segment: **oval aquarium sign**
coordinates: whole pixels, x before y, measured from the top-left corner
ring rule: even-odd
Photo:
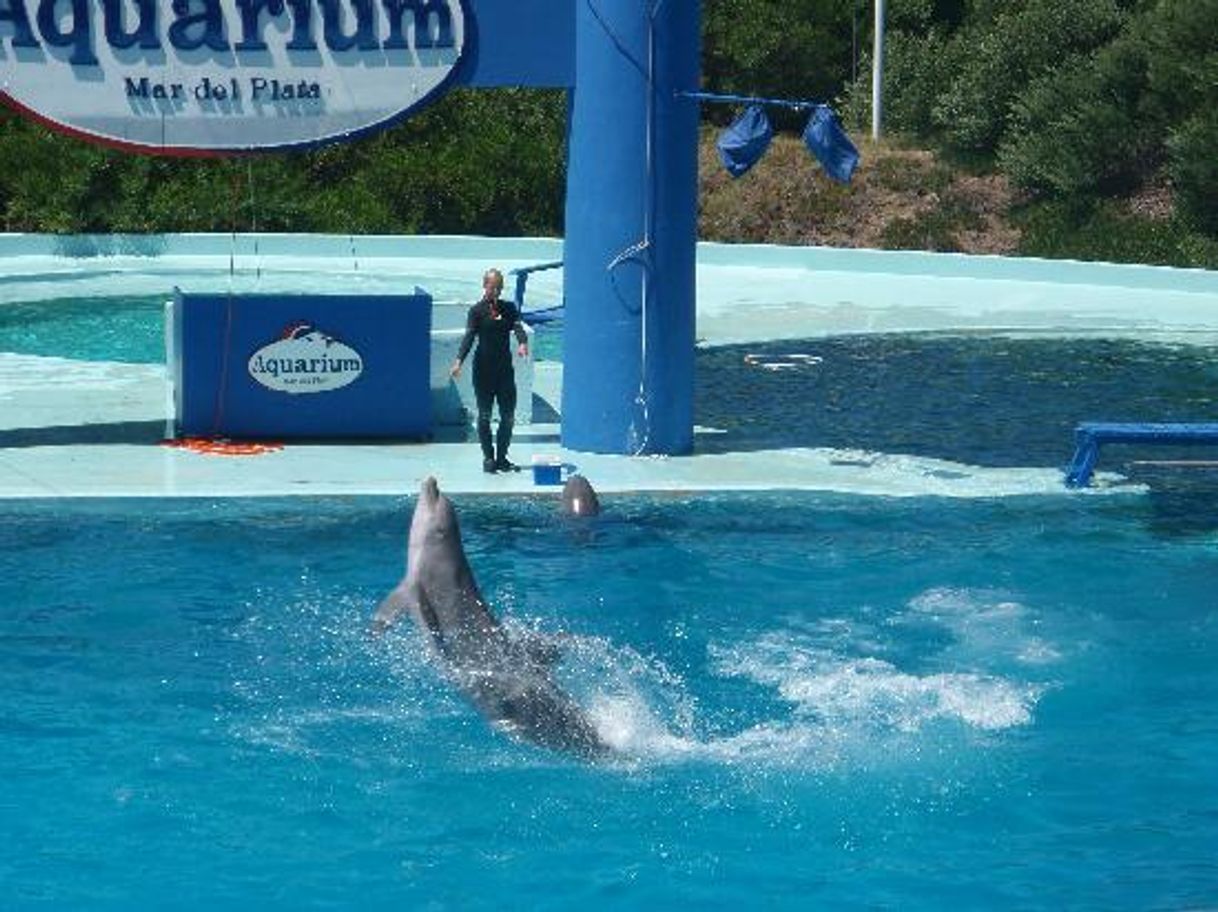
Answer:
[[[461,61],[470,25],[463,0],[0,0],[0,93],[8,103],[54,128],[119,147],[169,154],[213,154],[304,146],[345,139],[392,123],[448,88]]]
[[[281,338],[257,350],[249,359],[248,372],[255,381],[268,389],[289,394],[305,394],[331,392],[353,383],[363,373],[363,360],[356,350],[307,323],[300,323],[288,327]]]

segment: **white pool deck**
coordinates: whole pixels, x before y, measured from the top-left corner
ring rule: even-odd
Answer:
[[[1218,272],[918,253],[704,244],[699,246],[697,333],[701,346],[869,332],[932,331],[1144,338],[1218,346]],[[485,475],[476,443],[292,443],[262,455],[218,455],[162,446],[156,429],[168,419],[166,368],[0,353],[0,498],[411,495],[429,474],[451,493],[547,494],[558,490],[534,486],[531,472]],[[506,270],[561,259],[561,241],[548,239],[186,235],[150,238],[0,235],[0,305],[47,299],[201,291],[399,292],[421,284],[440,301],[468,300],[477,293],[480,274],[490,264]],[[511,458],[527,467],[534,456],[557,457],[589,478],[601,493],[635,491],[690,492],[755,489],[801,489],[892,496],[932,495],[966,497],[1068,493],[1057,468],[990,469],[888,453],[811,448],[699,454],[676,457],[590,455],[562,448],[558,423],[534,423],[518,426]],[[562,366],[542,360],[535,365],[534,393],[557,414],[561,402]],[[561,296],[561,270],[535,274],[529,285],[529,306],[557,303]],[[1119,478],[1100,473],[1098,492],[1120,490]],[[718,432],[713,428],[695,428],[695,441]],[[1062,464],[1069,460],[1071,442],[1063,439]]]

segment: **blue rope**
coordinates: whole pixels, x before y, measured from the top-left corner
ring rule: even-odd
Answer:
[[[781,99],[702,92],[693,92],[684,91],[676,93],[681,97],[693,100],[740,104],[755,104],[784,107],[797,110],[821,107],[823,103],[807,101],[797,101]]]

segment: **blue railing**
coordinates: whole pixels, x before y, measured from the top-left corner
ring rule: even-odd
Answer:
[[[563,267],[563,261],[559,260],[510,270],[509,274],[515,276],[514,301],[525,322],[532,324],[548,322],[560,318],[564,304],[555,305],[547,308],[540,308],[530,312],[526,312],[525,305],[528,277],[534,273]]]
[[[1066,477],[1066,486],[1074,488],[1087,486],[1093,476],[1101,445],[1105,443],[1133,443],[1171,445],[1218,444],[1218,423],[1134,423],[1086,422],[1076,426],[1076,449]]]

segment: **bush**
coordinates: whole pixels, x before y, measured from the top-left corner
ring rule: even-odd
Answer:
[[[1160,165],[1163,125],[1153,113],[1143,109],[1142,101],[1147,85],[1145,59],[1134,43],[1119,41],[1095,55],[1034,80],[1014,103],[1010,125],[999,153],[999,165],[1015,186],[1037,193],[1061,196],[1124,192],[1139,185]]]
[[[937,130],[932,114],[940,94],[948,87],[956,70],[950,44],[945,34],[937,29],[923,35],[913,35],[898,31],[890,32],[886,40],[883,92],[883,127],[885,132],[924,138],[932,136]],[[871,58],[868,54],[857,80],[848,87],[843,110],[843,120],[860,128],[872,122],[872,95]]]
[[[1136,34],[1146,49],[1150,90],[1168,118],[1178,122],[1218,103],[1218,46],[1214,43],[1218,30],[1218,0],[1161,0],[1151,6],[1137,24]]]
[[[1135,217],[1122,212],[1115,202],[1077,199],[1040,203],[1028,206],[1019,218],[1022,234],[1020,255],[1095,261],[1141,263],[1181,267],[1218,268],[1218,240],[1197,233],[1181,218],[1162,220]]]
[[[1170,158],[1168,170],[1173,182],[1177,204],[1183,217],[1198,229],[1212,235],[1218,235],[1218,112],[1209,108],[1188,121],[1172,135],[1168,143]]]
[[[1117,35],[1125,23],[1125,16],[1114,0],[1031,0],[1003,7],[991,20],[976,18],[952,39],[963,60],[959,73],[937,101],[932,116],[948,143],[958,152],[994,154],[1004,136],[1011,107],[1029,82],[1103,46]]]
[[[454,92],[407,122],[351,144],[335,144],[313,150],[221,159],[164,159],[120,153],[56,134],[9,114],[0,115],[0,160],[10,165],[0,170],[0,202],[4,207],[6,230],[57,232],[115,232],[248,231],[529,234],[561,234],[565,183],[564,141],[566,109],[564,92],[505,89]]]
[[[852,26],[859,12],[856,0],[708,0],[704,7],[702,36],[703,84],[711,92],[825,102],[833,100],[852,71]],[[799,129],[807,116],[777,109],[771,111],[777,127]],[[708,121],[723,124],[732,118],[731,106],[708,105],[704,108]]]

